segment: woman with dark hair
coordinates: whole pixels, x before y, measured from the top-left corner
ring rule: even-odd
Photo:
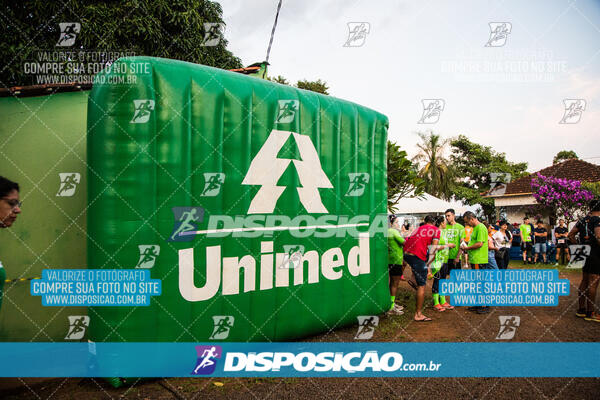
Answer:
[[[500,229],[493,234],[492,237],[495,246],[498,250],[495,252],[495,258],[499,269],[507,269],[509,261],[509,256],[512,238],[508,229],[508,225],[507,221],[501,221],[499,225],[500,225]]]
[[[487,229],[488,233],[488,263],[489,269],[499,269],[496,260],[495,255],[498,248],[495,243],[492,237],[495,232],[489,222],[485,221],[483,223]]]
[[[13,182],[1,176],[0,177],[0,228],[7,228],[12,226],[21,210],[21,203],[19,200],[19,185],[15,182]]]
[[[403,237],[409,237],[413,230],[411,223],[407,220],[405,220],[403,226],[402,224],[401,229],[400,231]]]
[[[0,177],[0,228],[7,228],[12,226],[21,210],[21,203],[19,199],[19,185],[15,182],[13,182],[1,176]],[[3,289],[6,278],[6,273],[0,259],[0,307],[2,303]]]

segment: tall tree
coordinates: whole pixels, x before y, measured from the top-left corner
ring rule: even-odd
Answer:
[[[553,160],[553,164],[556,164],[572,158],[578,158],[577,154],[574,151],[570,150],[563,150],[559,152],[558,152],[554,158]]]
[[[395,212],[395,206],[400,199],[410,194],[417,196],[423,193],[425,184],[424,180],[418,177],[418,173],[417,166],[408,159],[407,154],[404,150],[401,150],[400,146],[388,140],[387,145],[387,155],[388,209]]]
[[[421,140],[417,145],[419,152],[412,160],[420,165],[419,177],[425,180],[425,191],[430,194],[445,199],[449,199],[453,196],[451,192],[453,176],[449,161],[445,154],[448,148],[449,140],[443,138],[430,131],[427,133],[418,132],[417,134]]]
[[[0,68],[0,86],[10,86],[36,84],[34,77],[25,73],[24,66],[26,62],[38,61],[38,52],[94,50],[100,52],[124,52],[182,60],[227,69],[241,67],[241,61],[226,49],[227,43],[222,30],[216,32],[219,38],[217,46],[205,46],[205,23],[223,24],[221,5],[216,2],[205,0],[182,0],[174,2],[167,0],[126,0],[120,1],[68,0],[57,2],[40,0],[4,2],[0,9],[1,20],[0,31],[3,39],[0,43],[0,52],[5,60]],[[76,35],[75,44],[70,47],[56,47],[61,34],[59,23],[80,23],[80,30]]]
[[[470,205],[480,204],[485,215],[489,218],[495,215],[494,199],[481,196],[492,188],[492,174],[507,173],[511,174],[511,181],[526,175],[527,163],[514,163],[507,160],[505,154],[494,151],[491,147],[482,145],[472,142],[463,134],[451,141],[451,152],[450,161],[457,178],[454,182],[452,190],[456,198]]]

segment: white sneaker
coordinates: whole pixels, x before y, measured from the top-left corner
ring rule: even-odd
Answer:
[[[403,311],[404,307],[400,305],[396,304],[395,303],[393,308],[394,310]]]
[[[399,310],[395,308],[392,309],[387,311],[386,314],[387,315],[402,315],[405,313],[401,310]]]

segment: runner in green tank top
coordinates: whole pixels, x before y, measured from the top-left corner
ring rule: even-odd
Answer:
[[[448,264],[448,272],[449,276],[453,269],[461,269],[460,254],[461,256],[460,244],[465,238],[465,227],[457,222],[455,219],[455,209],[449,209],[445,211],[446,222],[446,226],[445,230],[447,231],[446,236],[448,243],[452,243],[456,246],[449,249]]]
[[[435,257],[431,267],[431,274],[430,279],[433,278],[432,290],[432,294],[434,305],[434,309],[441,312],[447,309],[451,309],[455,308],[447,302],[445,296],[439,296],[439,281],[446,278],[449,272],[448,263],[450,252],[455,248],[455,244],[450,242],[448,238],[448,232],[446,222],[443,216],[438,216],[435,221],[435,225],[440,228],[441,232],[439,243],[434,250],[433,246],[429,251],[435,251]]]
[[[403,257],[403,246],[405,241],[399,231],[399,221],[395,215],[390,215],[389,218],[388,241],[388,260],[389,282],[389,286],[391,302],[390,307],[387,313],[397,315],[403,314],[403,307],[395,304],[395,295],[400,282],[403,270],[402,271]]]

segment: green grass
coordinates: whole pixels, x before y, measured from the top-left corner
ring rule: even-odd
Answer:
[[[566,265],[560,265],[556,266],[552,263],[548,264],[539,263],[535,264],[524,264],[522,260],[510,260],[509,265],[509,269],[557,269],[558,271],[567,273],[572,272],[578,272],[581,270],[573,269],[566,269]]]

